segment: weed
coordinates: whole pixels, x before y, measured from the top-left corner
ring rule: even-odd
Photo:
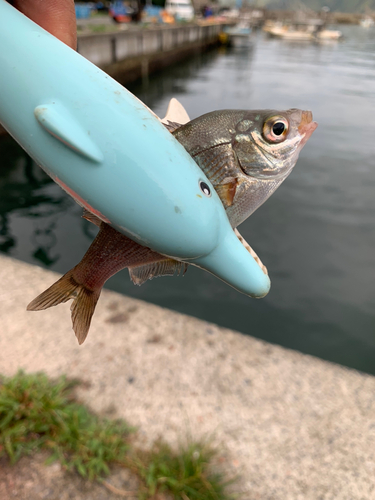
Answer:
[[[214,472],[212,464],[216,452],[210,445],[202,443],[191,443],[174,452],[166,443],[159,441],[148,451],[130,448],[129,435],[132,430],[123,420],[111,421],[101,419],[89,412],[87,408],[74,400],[72,389],[76,383],[61,377],[53,382],[43,373],[28,375],[21,371],[11,378],[0,378],[0,457],[6,453],[13,464],[22,456],[41,449],[48,449],[51,453],[49,461],[58,459],[66,469],[77,472],[85,478],[100,480],[110,472],[109,466],[115,462],[133,470],[141,480],[139,495],[140,500],[154,498],[161,493],[177,500],[228,500],[232,497],[226,493],[226,487],[229,483],[220,471]],[[103,480],[104,485],[113,489]]]
[[[63,377],[52,383],[45,374],[26,375],[21,371],[13,378],[4,378],[0,387],[0,455],[6,453],[13,464],[22,456],[38,449],[47,449],[52,451],[51,460],[59,459],[67,469],[77,471],[81,476],[93,479],[110,473],[108,464],[116,460],[124,460],[128,449],[126,440],[131,428],[123,422],[113,422],[102,420],[90,413],[87,408],[73,401],[72,394],[72,384]]]
[[[159,493],[165,492],[170,494],[177,500],[224,500],[230,498],[225,490],[229,482],[225,481],[221,472],[213,472],[211,463],[217,452],[209,445],[205,444],[193,443],[183,446],[177,451],[173,451],[167,443],[157,442],[150,452],[139,453],[135,460],[135,470],[144,481],[144,489],[140,494],[140,498],[149,498]]]

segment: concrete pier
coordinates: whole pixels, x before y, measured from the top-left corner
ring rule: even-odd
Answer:
[[[193,439],[210,436],[224,448],[223,465],[229,474],[240,474],[237,486],[244,500],[369,500],[375,498],[375,378],[352,370],[270,344],[209,323],[105,290],[99,301],[87,341],[79,347],[71,329],[69,303],[40,312],[25,312],[28,302],[59,278],[56,274],[0,255],[0,312],[1,324],[0,347],[0,374],[13,375],[20,367],[29,372],[42,370],[53,376],[65,374],[88,382],[79,390],[79,397],[95,411],[111,417],[123,417],[139,429],[139,439],[144,445],[161,436],[173,445],[189,434]],[[157,280],[145,286],[159,286]]]
[[[137,79],[180,60],[187,56],[211,47],[218,43],[218,36],[224,26],[220,24],[192,24],[188,25],[143,27],[142,28],[130,26],[127,30],[120,32],[97,34],[90,34],[80,35],[78,39],[78,52],[92,62],[104,70],[113,77],[124,83]]]

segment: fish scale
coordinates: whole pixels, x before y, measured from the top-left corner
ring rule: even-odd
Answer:
[[[241,186],[238,189],[238,196],[232,206],[231,206],[226,209],[228,217],[233,227],[237,227],[245,220],[262,204],[270,197],[277,188],[280,182],[276,181],[255,181],[252,183],[243,182]]]
[[[233,153],[225,144],[221,146],[217,146],[211,149],[202,152],[192,156],[205,173],[215,187],[217,185],[222,183],[226,178],[230,177],[236,172],[232,165],[235,161]]]

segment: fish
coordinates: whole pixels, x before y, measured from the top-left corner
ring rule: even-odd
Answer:
[[[231,225],[244,248],[251,254],[266,275],[267,270],[251,247],[242,237],[236,227],[263,204],[292,171],[300,151],[317,126],[310,111],[293,109],[285,111],[265,110],[248,111],[234,110],[213,111],[185,123],[178,123],[189,119],[187,114],[173,110],[162,121],[166,127],[183,146],[200,167],[214,187],[222,202]],[[86,209],[82,216],[99,227],[99,232],[81,261],[50,287],[33,300],[26,308],[30,311],[42,310],[74,299],[71,308],[72,325],[79,344],[84,342],[88,334],[92,318],[103,286],[108,279],[123,268],[128,268],[131,280],[138,285],[156,277],[185,273],[190,264],[197,265],[194,261],[173,258],[140,244],[118,231]],[[173,108],[179,108],[178,102]]]

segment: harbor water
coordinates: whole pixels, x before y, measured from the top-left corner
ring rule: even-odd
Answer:
[[[127,269],[107,281],[108,288],[228,327],[259,338],[375,374],[375,30],[343,26],[344,41],[323,44],[299,43],[266,38],[262,33],[255,34],[251,47],[244,49],[221,49],[205,53],[153,76],[148,80],[128,88],[160,116],[164,115],[170,98],[175,97],[181,101],[192,118],[217,109],[278,109],[299,108],[312,110],[319,127],[306,145],[292,174],[268,201],[239,227],[239,231],[253,247],[269,270],[272,286],[269,295],[260,301],[242,295],[204,271],[190,267],[184,277],[168,277],[156,279],[138,287],[130,282]],[[33,163],[9,136],[0,137],[0,251],[10,256],[63,273],[79,262],[96,233],[96,228],[81,217],[81,209]],[[25,307],[33,297],[25,297]]]

